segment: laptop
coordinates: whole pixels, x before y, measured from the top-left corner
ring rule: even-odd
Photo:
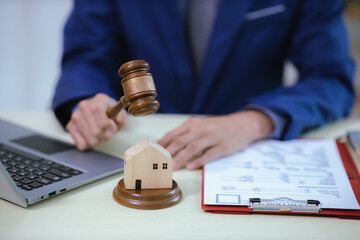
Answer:
[[[88,183],[122,171],[124,167],[123,159],[93,150],[82,152],[78,150],[74,145],[46,136],[36,132],[5,121],[0,119],[0,198],[24,207],[31,205]]]

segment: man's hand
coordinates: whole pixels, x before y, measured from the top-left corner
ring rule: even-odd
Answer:
[[[106,114],[106,110],[117,103],[114,99],[104,94],[99,93],[92,98],[81,101],[78,105],[78,109],[73,113],[69,122],[66,127],[67,130],[71,135],[74,140],[76,145],[79,150],[85,150],[92,147],[101,142],[111,139],[112,135],[126,125],[128,120],[128,116],[125,110],[121,111],[114,120],[109,119]]]
[[[253,110],[244,111],[228,115],[212,117],[195,117],[191,118],[175,129],[167,133],[162,139],[158,140],[159,144],[167,149],[173,158],[173,169],[176,170],[184,166],[191,170],[199,168],[206,163],[221,157],[232,154],[242,149],[256,141],[268,137],[274,128],[274,124],[269,116],[259,111]]]

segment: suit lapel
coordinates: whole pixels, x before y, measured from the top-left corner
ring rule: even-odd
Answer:
[[[208,46],[208,50],[204,60],[203,66],[201,72],[201,76],[196,87],[195,86],[196,91],[191,111],[194,113],[201,113],[208,99],[208,94],[211,94],[211,89],[218,75],[221,74],[221,69],[226,62],[226,58],[231,54],[231,50],[236,43],[236,39],[239,33],[244,20],[244,16],[250,6],[251,0],[243,0],[239,1],[235,0],[222,0],[219,6],[218,13],[215,23],[210,42]]]

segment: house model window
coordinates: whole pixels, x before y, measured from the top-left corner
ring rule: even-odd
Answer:
[[[147,137],[133,146],[125,152],[124,160],[126,161],[124,169],[124,181],[126,189],[147,189],[168,188],[172,188],[172,159],[170,153],[159,145],[148,138]],[[159,169],[160,166],[161,171],[154,171]]]
[[[158,169],[158,164],[156,163],[153,164],[153,169],[156,170]]]

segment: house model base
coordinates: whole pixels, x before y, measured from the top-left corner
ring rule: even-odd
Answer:
[[[152,141],[148,138],[145,138],[130,148],[125,152],[124,163],[124,178],[119,181],[113,192],[113,197],[115,201],[125,206],[138,209],[160,209],[172,206],[178,203],[182,197],[182,193],[176,182],[172,178],[172,159],[169,152],[158,144]]]
[[[127,207],[138,209],[144,209],[149,210],[160,209],[170,207],[178,203],[181,199],[182,193],[176,182],[172,179],[172,188],[146,189],[126,189],[124,179],[121,179],[118,183],[113,192],[113,197],[116,202]]]

